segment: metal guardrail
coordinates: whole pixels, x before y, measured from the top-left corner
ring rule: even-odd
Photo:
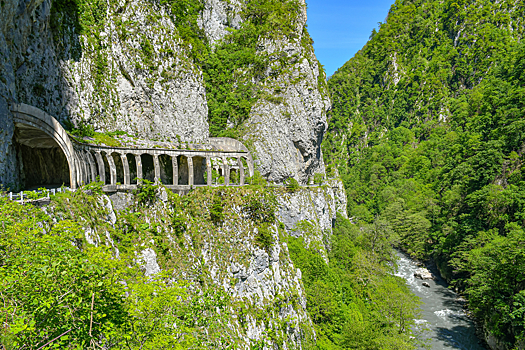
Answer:
[[[41,199],[48,199],[58,193],[63,193],[67,191],[72,192],[76,190],[69,187],[61,187],[59,188],[55,188],[40,190],[30,190],[18,192],[10,192],[5,195],[9,198],[9,200],[21,203],[33,201]],[[312,184],[302,185],[301,188],[313,188],[328,184],[326,180],[321,184]],[[266,187],[270,187],[281,188],[286,186],[283,184],[268,183]],[[220,186],[224,186],[224,184],[214,183],[212,187]],[[240,187],[240,184],[231,184],[228,186],[235,187]],[[208,185],[194,185],[194,187],[204,187]],[[326,179],[329,180],[334,180],[332,179]],[[171,186],[167,186],[168,188]]]
[[[62,187],[60,188],[56,188],[41,190],[30,190],[18,192],[10,192],[6,194],[9,200],[21,203],[45,198],[49,199],[51,195],[55,195],[58,193],[62,193],[68,191],[73,192],[74,190],[68,187]]]

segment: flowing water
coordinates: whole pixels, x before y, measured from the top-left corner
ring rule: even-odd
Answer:
[[[432,350],[450,349],[481,350],[486,349],[481,345],[476,333],[476,329],[474,323],[469,319],[464,311],[462,304],[458,300],[458,295],[448,289],[445,281],[439,277],[435,280],[422,280],[414,277],[414,273],[418,268],[417,264],[401,252],[397,252],[399,259],[396,275],[406,280],[412,292],[418,296],[422,302],[421,309],[421,320],[417,320],[416,324],[425,324],[429,330],[427,335],[430,337],[429,343]],[[430,287],[423,286],[423,282],[429,283]],[[437,271],[430,271],[435,275],[437,275]]]

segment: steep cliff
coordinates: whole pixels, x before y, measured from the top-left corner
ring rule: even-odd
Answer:
[[[304,237],[307,246],[316,246],[326,258],[332,224],[337,214],[345,215],[345,197],[339,182],[333,181],[326,186],[300,189],[293,193],[280,188],[258,187],[230,188],[226,187],[197,189],[182,197],[150,184],[133,193],[116,193],[106,197],[95,184],[74,193],[57,195],[41,210],[30,206],[22,207],[0,198],[0,211],[8,210],[10,219],[3,222],[5,232],[0,237],[0,241],[6,244],[6,262],[10,268],[19,253],[11,250],[26,235],[34,235],[36,241],[43,237],[42,248],[49,243],[49,232],[56,240],[65,239],[66,246],[78,248],[87,257],[79,271],[63,270],[61,288],[68,288],[69,273],[78,276],[89,272],[93,262],[101,270],[107,262],[115,272],[119,265],[138,265],[142,271],[137,274],[130,271],[119,276],[116,290],[121,284],[128,287],[114,296],[119,303],[132,303],[134,293],[156,281],[172,281],[168,299],[152,299],[142,322],[155,322],[155,307],[163,307],[161,318],[175,311],[177,325],[160,322],[158,330],[146,332],[142,345],[149,347],[161,344],[163,329],[169,330],[168,344],[184,344],[182,333],[192,334],[196,347],[213,348],[250,349],[254,347],[299,349],[315,342],[315,332],[307,307],[301,272],[291,260],[288,245],[290,237]],[[138,330],[127,331],[124,319],[134,320],[135,305],[123,315],[105,305],[103,290],[95,288],[97,300],[93,332],[100,335],[98,344],[113,348],[126,341],[134,348]],[[26,323],[22,316],[31,314],[32,307],[22,301],[24,314],[5,306],[5,312],[9,313],[9,332],[15,330],[16,321]],[[59,323],[50,323],[35,329],[42,334],[54,334],[61,327],[77,320],[67,316]],[[71,338],[58,341],[64,348],[81,342],[86,323],[76,326]],[[19,297],[7,279],[0,287],[10,301]],[[38,224],[17,226],[15,222],[26,222],[22,218],[11,221],[27,210]],[[27,342],[32,336],[26,329],[19,334],[27,337],[0,338],[8,347],[12,341]],[[76,295],[82,295],[90,284],[82,279],[73,282]],[[102,265],[92,261],[98,250],[109,253]],[[188,297],[197,308],[179,309],[177,305]],[[109,275],[94,277],[93,283],[105,286]],[[63,251],[56,256],[54,266],[60,266],[67,253]],[[52,304],[38,312],[42,314],[53,314]],[[187,319],[202,318],[198,323],[190,319],[191,329],[183,329]],[[142,274],[146,278],[142,285],[133,285]],[[30,253],[18,255],[19,259],[28,259]],[[48,258],[41,256],[40,263],[47,264]],[[53,278],[53,271],[41,278]],[[63,305],[70,305],[71,300],[63,300]],[[114,334],[110,327],[118,327]]]
[[[260,171],[272,181],[281,182],[288,177],[295,177],[302,182],[315,173],[324,171],[320,146],[326,126],[326,111],[329,105],[324,74],[315,57],[305,25],[306,17],[305,4],[297,0],[252,2],[221,1],[189,2],[136,0],[130,1],[39,0],[35,1],[10,0],[3,2],[1,14],[0,118],[3,126],[0,180],[4,185],[17,183],[16,149],[13,144],[14,128],[8,105],[12,102],[21,102],[38,107],[57,118],[70,129],[77,129],[79,133],[122,131],[132,136],[163,141],[176,140],[202,142],[211,136],[233,136],[247,143],[255,154]],[[231,56],[248,52],[248,58]]]

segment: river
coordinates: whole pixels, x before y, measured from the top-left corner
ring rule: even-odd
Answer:
[[[414,273],[418,268],[417,264],[412,260],[401,252],[397,252],[399,259],[396,275],[406,280],[412,292],[418,296],[422,302],[421,309],[421,320],[417,320],[417,324],[425,324],[429,330],[427,336],[429,336],[430,349],[435,350],[447,349],[484,350],[476,334],[476,329],[474,324],[467,316],[463,309],[462,305],[458,300],[458,295],[448,289],[445,281],[439,277],[435,280],[429,280],[423,281],[414,277]],[[431,287],[424,287],[422,282],[427,282]],[[431,271],[436,275],[436,271]]]

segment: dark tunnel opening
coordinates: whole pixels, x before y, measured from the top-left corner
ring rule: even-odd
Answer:
[[[50,188],[59,187],[63,185],[70,186],[70,171],[66,156],[60,147],[52,137],[40,130],[24,124],[17,123],[15,130],[15,145],[17,153],[18,163],[18,168],[20,175],[20,183],[21,189],[30,190],[42,187]]]

